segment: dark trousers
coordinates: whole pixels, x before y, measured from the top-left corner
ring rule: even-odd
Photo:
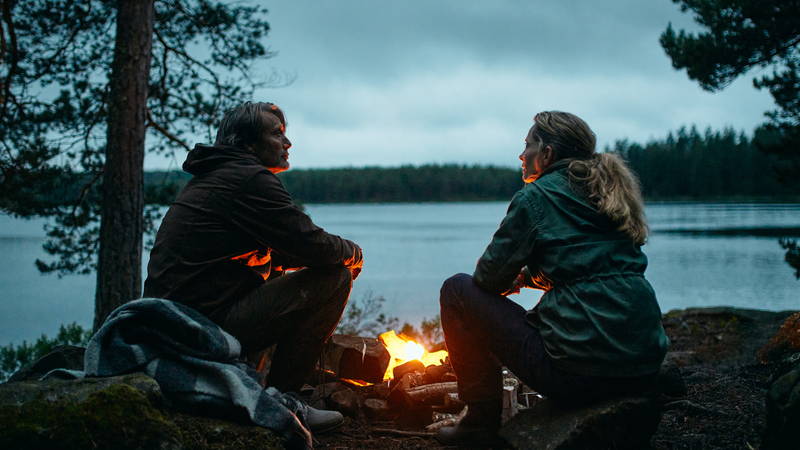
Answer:
[[[501,401],[502,391],[502,379],[501,366],[505,366],[531,388],[548,397],[571,403],[583,403],[610,396],[645,391],[652,385],[654,376],[631,378],[614,378],[586,376],[568,373],[555,367],[552,360],[546,352],[540,333],[526,320],[524,308],[503,296],[486,292],[476,285],[470,275],[458,274],[445,281],[441,289],[440,301],[442,326],[451,363],[457,376],[460,398],[468,403],[497,403]]]
[[[255,353],[277,344],[270,368],[267,384],[283,392],[299,390],[313,369],[325,342],[335,329],[343,313],[352,285],[352,278],[349,270],[340,266],[331,266],[298,270],[268,281],[240,300],[214,313],[210,318],[240,341],[244,356]]]

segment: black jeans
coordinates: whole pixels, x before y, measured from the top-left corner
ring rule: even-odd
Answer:
[[[444,282],[440,294],[441,320],[450,359],[458,379],[459,393],[461,399],[468,403],[500,402],[502,394],[502,379],[501,366],[505,366],[531,388],[548,397],[571,403],[584,403],[611,396],[646,391],[652,386],[655,375],[633,378],[610,378],[579,375],[565,372],[554,366],[551,357],[547,354],[539,331],[526,320],[524,309],[506,297],[486,292],[476,285],[470,275],[457,274]]]
[[[214,313],[210,318],[242,343],[242,354],[247,355],[265,349],[273,344],[277,344],[270,368],[267,384],[283,392],[299,390],[313,369],[325,342],[335,329],[343,313],[352,285],[352,277],[349,269],[339,266],[305,268],[268,281],[240,300]]]

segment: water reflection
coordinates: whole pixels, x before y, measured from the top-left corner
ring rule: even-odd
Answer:
[[[696,306],[726,305],[777,310],[800,308],[799,283],[795,278],[794,271],[785,261],[787,250],[779,245],[777,237],[800,238],[800,204],[716,204],[656,203],[647,205],[647,213],[653,233],[645,249],[650,263],[646,275],[654,286],[663,310]],[[317,223],[329,231],[354,240],[363,247],[366,260],[364,270],[354,286],[353,299],[371,292],[386,297],[386,312],[413,323],[438,313],[438,292],[443,280],[457,272],[472,273],[475,264],[505,214],[507,202],[481,203],[307,205],[307,211]],[[61,323],[76,321],[85,325],[91,325],[95,281],[93,276],[71,276],[63,278],[39,275],[33,261],[46,256],[42,250],[42,221],[27,221],[0,216],[0,287],[0,344],[13,340],[34,339],[42,332],[54,333]],[[528,309],[540,298],[536,291],[526,290],[514,299]]]

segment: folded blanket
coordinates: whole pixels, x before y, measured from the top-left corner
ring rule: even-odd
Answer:
[[[281,393],[273,388],[264,389],[256,381],[255,372],[240,360],[241,346],[236,339],[200,313],[183,304],[161,299],[140,299],[123,305],[112,312],[88,344],[84,364],[86,376],[112,376],[139,371],[145,372],[157,381],[166,399],[177,407],[231,417],[248,418],[254,423],[273,430],[285,439],[287,447],[311,448],[311,436],[304,425],[306,406],[292,397]]]

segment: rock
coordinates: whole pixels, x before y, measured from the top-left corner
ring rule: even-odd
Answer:
[[[385,418],[389,416],[391,412],[387,401],[385,400],[373,398],[369,398],[364,401],[364,407],[365,411],[370,418],[377,419],[381,419]]]
[[[389,387],[387,383],[379,383],[368,386],[361,387],[359,390],[365,398],[376,398],[386,400],[389,396]]]
[[[29,365],[20,369],[9,378],[7,382],[12,382],[28,380],[37,380],[49,372],[54,369],[61,368],[72,370],[83,370],[84,366],[84,358],[85,348],[76,346],[64,345],[55,348],[51,351]]]
[[[689,391],[680,369],[674,360],[665,359],[661,367],[658,375],[656,381],[658,392],[667,397],[674,398],[685,397]]]
[[[385,347],[378,339],[344,335],[333,335],[326,345],[323,358],[323,368],[333,371],[338,377],[365,381],[379,384],[382,381],[388,365],[390,356]]]
[[[787,356],[795,353],[800,352],[800,311],[788,317],[777,332],[764,347],[759,350],[758,355],[759,361],[765,364],[782,360]]]
[[[56,380],[45,382],[25,381],[0,385],[0,423],[4,424],[0,433],[0,448],[108,448],[131,449],[145,448],[176,449],[182,448],[180,429],[156,407],[155,403],[159,403],[160,391],[155,381],[145,375],[135,374],[112,378],[65,381]]]
[[[657,429],[661,415],[660,405],[654,399],[643,397],[628,397],[607,400],[582,407],[567,407],[559,405],[549,399],[538,402],[531,408],[520,412],[506,423],[500,430],[500,434],[513,448],[528,449],[566,450],[571,449],[635,449],[648,448],[650,439]]]
[[[763,449],[797,449],[797,431],[800,427],[800,352],[795,360],[795,366],[790,370],[775,380],[770,387],[766,398],[767,424],[762,445]]]
[[[309,399],[309,403],[313,408],[324,409],[328,407],[328,399],[336,392],[347,389],[349,388],[340,382],[329,382],[317,386]]]
[[[70,380],[26,381],[7,383],[0,386],[0,448],[29,449],[49,448],[70,449],[99,448],[130,449],[168,449],[191,448],[197,449],[282,448],[280,439],[269,430],[260,427],[204,417],[198,417],[167,409],[157,382],[144,374],[129,374],[116,377]]]
[[[357,416],[361,402],[360,396],[350,389],[344,389],[333,393],[328,399],[328,402],[332,408],[345,414],[353,417]]]

